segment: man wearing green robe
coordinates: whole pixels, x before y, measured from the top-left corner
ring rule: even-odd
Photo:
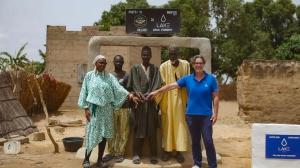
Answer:
[[[153,100],[148,101],[144,99],[144,102],[139,104],[132,112],[133,126],[134,135],[133,150],[133,163],[138,165],[141,161],[140,157],[144,139],[148,137],[150,148],[150,161],[153,165],[157,163],[157,138],[158,116],[158,110],[156,102]],[[161,87],[162,81],[160,75],[159,68],[150,63],[150,60],[152,56],[151,49],[149,46],[143,46],[141,53],[142,63],[134,65],[131,69],[128,82],[128,89],[137,93],[140,93],[141,96],[145,96],[149,93]]]

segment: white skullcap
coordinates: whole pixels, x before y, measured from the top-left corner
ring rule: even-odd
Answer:
[[[94,58],[93,63],[94,66],[98,60],[101,59],[105,59],[106,61],[106,57],[102,55],[98,55]]]

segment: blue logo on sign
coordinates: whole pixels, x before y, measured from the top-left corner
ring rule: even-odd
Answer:
[[[291,159],[300,159],[300,135],[281,135],[267,134],[266,137],[266,158],[272,158]]]

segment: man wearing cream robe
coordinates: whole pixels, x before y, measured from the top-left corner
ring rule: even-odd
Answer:
[[[187,97],[186,89],[174,89],[174,90],[164,93],[159,103],[161,109],[162,129],[162,142],[163,154],[161,160],[166,161],[170,159],[172,151],[176,151],[175,159],[180,163],[184,162],[184,158],[181,152],[187,151],[189,146],[188,137],[188,131],[184,115],[186,107]],[[190,66],[188,61],[184,60],[178,59],[178,49],[173,47],[169,48],[169,60],[160,65],[160,70],[161,76],[163,81],[167,84],[175,82],[182,77],[190,73]]]

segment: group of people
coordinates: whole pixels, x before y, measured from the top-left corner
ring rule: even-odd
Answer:
[[[179,59],[178,54],[178,49],[174,47],[169,47],[169,60],[163,63],[159,68],[150,63],[152,55],[150,46],[144,46],[141,51],[142,64],[133,65],[129,73],[123,70],[124,58],[120,55],[116,55],[113,61],[115,69],[113,73],[108,73],[105,69],[107,63],[105,56],[100,55],[96,56],[93,62],[95,69],[87,73],[84,79],[78,101],[78,105],[85,110],[85,116],[87,120],[86,131],[86,140],[85,144],[86,148],[85,157],[83,163],[83,168],[90,168],[89,158],[93,149],[98,145],[98,155],[97,166],[102,167],[104,162],[113,159],[117,162],[122,162],[124,159],[124,155],[129,133],[129,124],[134,133],[133,146],[133,155],[132,162],[135,164],[140,164],[144,139],[147,138],[149,142],[150,156],[150,163],[155,164],[158,162],[157,157],[157,129],[159,121],[159,110],[161,113],[162,155],[160,160],[167,161],[173,156],[180,163],[185,161],[183,153],[189,150],[189,138],[188,129],[191,136],[192,144],[192,151],[194,163],[193,168],[200,168],[202,160],[200,140],[202,135],[207,155],[209,168],[217,168],[216,154],[212,136],[213,124],[217,121],[219,101],[218,92],[218,86],[215,77],[205,72],[204,69],[205,60],[203,56],[199,55],[192,57],[191,62],[194,72],[190,74],[190,65],[188,61]],[[108,154],[103,157],[106,141],[108,145]]]

